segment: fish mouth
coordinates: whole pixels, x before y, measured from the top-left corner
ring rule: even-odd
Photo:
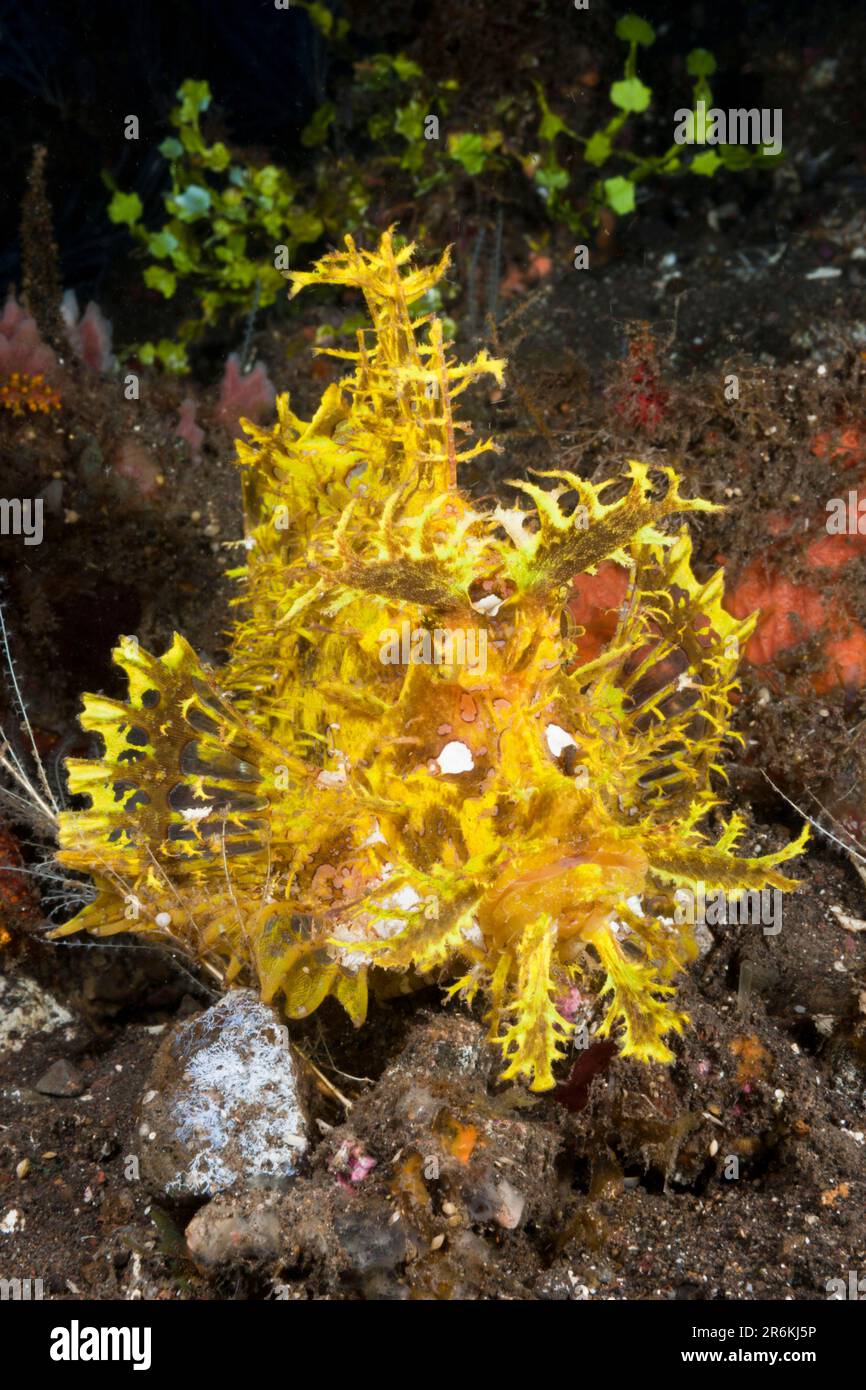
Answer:
[[[482,932],[502,945],[540,915],[548,915],[556,923],[560,934],[565,938],[596,929],[602,919],[607,920],[624,899],[640,894],[645,884],[647,859],[639,850],[598,846],[563,853],[542,855],[510,865],[481,901],[477,916]]]

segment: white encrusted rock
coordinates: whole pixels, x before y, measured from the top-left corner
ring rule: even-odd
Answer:
[[[282,1185],[296,1173],[308,1143],[309,1115],[298,1063],[286,1029],[252,990],[234,990],[205,1012],[182,1023],[166,1040],[157,1056],[139,1108],[137,1143],[143,1180],[161,1197],[181,1202],[250,1187]]]
[[[0,975],[0,1052],[18,1052],[35,1034],[51,1032],[73,1022],[72,1015],[41,985],[24,975]]]

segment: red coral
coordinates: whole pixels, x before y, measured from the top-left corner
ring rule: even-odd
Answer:
[[[858,688],[866,684],[866,632],[841,603],[830,606],[817,590],[806,584],[796,584],[766,566],[764,560],[757,560],[747,568],[726,601],[726,607],[735,617],[744,618],[758,608],[760,615],[756,629],[746,648],[745,659],[756,666],[772,667],[782,655],[810,637],[823,637],[825,661],[821,669],[810,677],[816,693],[826,693],[835,687]]]
[[[827,531],[827,511],[813,517],[813,529],[794,535],[792,520],[777,512],[766,517],[767,528],[774,541],[766,554],[746,567],[725,603],[731,613],[743,618],[756,609],[761,610],[757,627],[747,646],[744,658],[754,665],[771,669],[786,654],[810,637],[823,644],[823,666],[809,678],[816,692],[823,694],[839,686],[854,690],[866,686],[866,631],[842,601],[826,599],[818,589],[807,582],[794,582],[782,576],[782,557],[796,545],[810,571],[839,574],[866,549],[866,536],[855,529],[841,535]],[[866,436],[860,425],[842,425],[835,430],[819,432],[809,444],[813,456],[847,469],[866,461]],[[847,491],[847,515],[855,517],[866,494],[862,486]]]
[[[754,665],[769,665],[781,653],[820,631],[827,624],[828,616],[825,604],[819,595],[806,585],[796,584],[767,568],[763,560],[755,560],[743,573],[733,591],[727,596],[726,607],[735,617],[744,618],[759,608],[760,615],[756,629],[746,648],[745,658]]]
[[[630,427],[652,433],[666,416],[669,399],[669,393],[662,381],[658,358],[657,344],[648,324],[641,322],[629,330],[629,344],[626,359],[621,365],[619,379],[612,391],[613,407]]]
[[[817,538],[809,544],[805,552],[807,561],[811,568],[837,571],[853,560],[866,549],[866,535],[859,533],[855,535],[844,534],[840,535],[827,534]]]
[[[0,923],[0,947],[10,941],[10,933],[5,927],[26,927],[35,925],[39,918],[39,903],[24,866],[24,861],[18,842],[4,822],[0,822],[0,918],[5,926]]]
[[[613,637],[617,625],[619,609],[625,598],[628,586],[628,573],[624,568],[610,561],[602,561],[595,575],[584,573],[576,575],[572,582],[572,592],[567,604],[568,611],[574,622],[585,630],[576,643],[578,661],[583,662],[594,660]]]
[[[822,431],[815,436],[810,446],[812,454],[818,458],[838,460],[841,466],[847,468],[866,461],[866,441],[862,428],[850,426],[839,431]]]

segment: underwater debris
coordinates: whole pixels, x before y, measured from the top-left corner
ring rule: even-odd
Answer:
[[[777,867],[800,852],[809,834],[760,859],[735,854],[745,823],[733,813],[713,844],[702,823],[722,803],[712,786],[727,730],[738,657],[755,626],[724,611],[721,570],[703,584],[692,574],[690,536],[665,525],[677,513],[713,510],[713,503],[683,497],[675,470],[629,460],[625,476],[596,485],[562,469],[513,484],[531,504],[477,511],[456,483],[460,463],[495,446],[463,443],[454,401],[482,373],[501,381],[504,363],[481,351],[466,365],[451,358],[439,319],[411,310],[445,273],[449,253],[424,270],[385,233],[376,252],[357,249],[352,239],[293,280],[293,295],[308,284],[360,288],[373,325],[357,334],[357,350],[323,350],[349,365],[349,375],[327,387],[312,422],[299,419],[281,395],[274,426],[251,425],[237,445],[246,517],[246,551],[228,662],[217,672],[206,669],[180,635],[161,659],[122,637],[114,658],[129,677],[129,703],[87,694],[81,724],[105,742],[101,759],[67,761],[70,793],[90,797],[90,807],[60,814],[60,862],[94,876],[97,898],[54,934],[138,932],[186,951],[225,985],[257,982],[265,1001],[281,996],[288,1017],[303,1018],[333,994],[358,1026],[366,1018],[368,986],[394,971],[406,978],[451,977],[450,995],[486,996],[489,1033],[506,1059],[503,1075],[548,1090],[575,1025],[556,1005],[575,988],[605,1001],[597,1034],[641,1060],[671,1061],[667,1037],[688,1022],[675,1005],[673,978],[697,952],[689,924],[674,924],[677,887],[728,890],[796,887]],[[583,659],[564,619],[574,575],[591,574],[606,560],[623,567],[628,581],[612,635],[593,659]],[[485,663],[461,665],[456,641],[442,661],[382,659],[385,633],[408,629],[484,635]]]
[[[23,303],[37,325],[42,339],[58,351],[63,352],[65,335],[61,314],[60,257],[54,234],[52,210],[46,187],[45,168],[47,149],[43,146],[35,146],[21,208],[20,236]]]
[[[0,335],[8,341],[0,342],[0,362],[8,371],[45,372],[58,377],[63,358],[69,350],[89,369],[101,372],[108,370],[115,364],[111,349],[112,327],[95,302],[89,301],[82,316],[74,290],[61,291],[59,251],[54,236],[52,210],[45,182],[46,147],[36,145],[22,204],[20,231],[21,263],[21,307],[11,290],[0,326]]]

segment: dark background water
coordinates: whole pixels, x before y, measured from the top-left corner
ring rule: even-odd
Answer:
[[[0,7],[0,159],[4,173],[0,198],[0,284],[18,280],[17,227],[21,194],[34,143],[48,145],[50,182],[64,282],[85,297],[97,296],[108,269],[129,247],[124,232],[108,222],[102,170],[110,171],[123,189],[136,188],[147,207],[157,207],[166,165],[157,152],[179,82],[188,77],[208,79],[225,136],[235,146],[261,149],[272,159],[291,168],[309,156],[299,142],[300,132],[326,94],[334,53],[299,7],[277,11],[272,0],[186,0],[178,5],[150,0],[26,0],[4,0]],[[640,59],[657,88],[671,55],[699,45],[713,49],[720,63],[715,92],[721,105],[761,104],[763,80],[759,66],[748,62],[750,52],[771,50],[774,32],[781,44],[821,51],[830,21],[836,29],[864,9],[861,2],[833,6],[832,12],[803,0],[698,0],[685,4],[659,0],[635,6],[659,30],[657,45]],[[354,53],[405,48],[431,19],[427,0],[398,5],[385,2],[351,6],[352,19],[363,21],[353,40]],[[499,0],[498,13],[513,11],[524,25],[528,11],[540,27],[573,19],[571,0]],[[479,5],[462,0],[436,7],[448,29],[444,50],[456,54],[461,44],[461,19]],[[614,22],[629,6],[592,0],[593,18]],[[123,139],[123,117],[138,114],[142,133],[138,143]],[[480,64],[497,62],[494,52],[478,54]]]

